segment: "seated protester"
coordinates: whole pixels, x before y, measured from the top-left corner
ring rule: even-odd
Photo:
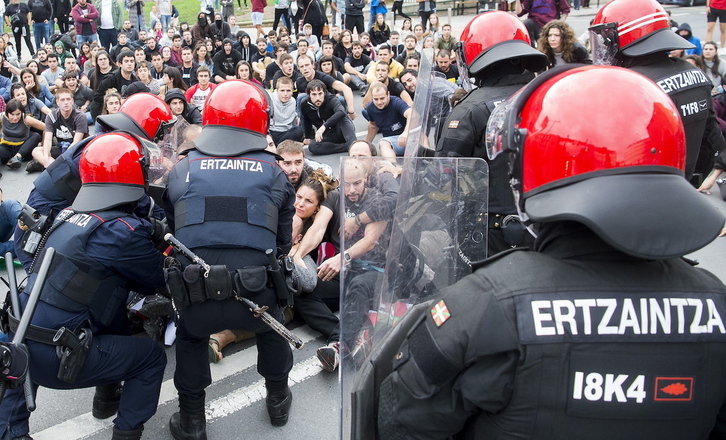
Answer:
[[[182,31],[181,35],[182,37],[181,43],[182,47],[188,47],[192,49],[193,50],[196,44],[196,42],[193,38],[191,31],[191,29],[187,29],[187,30]]]
[[[163,78],[165,65],[164,64],[162,55],[158,52],[152,53],[151,62],[150,73],[152,78],[160,80]]]
[[[400,42],[400,35],[398,31],[392,29],[389,39],[386,43],[391,49],[392,59],[397,59],[399,55],[405,52],[405,48],[404,44]]]
[[[267,44],[264,38],[258,38],[256,43],[257,47],[257,51],[251,56],[251,64],[255,73],[257,78],[264,84],[266,77],[266,68],[270,63],[274,62],[274,54],[267,51]]]
[[[327,87],[323,82],[317,79],[312,79],[307,85],[307,93],[301,103],[302,123],[305,134],[304,144],[309,145],[309,151],[313,154],[332,154],[345,152],[352,142],[356,139],[355,128],[351,119],[346,116],[346,110],[337,97],[327,92]],[[312,62],[309,57],[305,57],[310,66],[312,66]]]
[[[245,31],[241,30],[236,33],[236,39],[237,41],[233,44],[233,48],[239,52],[242,56],[242,59],[246,61],[251,63],[252,59],[252,56],[257,49],[251,45],[251,39],[249,35]]]
[[[36,51],[36,58],[31,61],[36,61],[38,66],[38,72],[35,73],[38,75],[48,68],[47,59],[47,53],[44,49],[40,48]],[[27,63],[26,66],[27,68]]]
[[[66,73],[76,73],[78,81],[85,85],[89,85],[89,79],[84,75],[82,73],[77,63],[75,58],[71,57],[65,59],[64,66],[64,73],[63,78],[64,78]],[[63,86],[64,79],[60,79],[56,79],[55,85],[57,89]]]
[[[435,72],[439,72],[443,74],[446,79],[451,82],[457,84],[459,77],[459,71],[456,65],[451,64],[451,53],[445,49],[441,49],[436,55],[436,64],[433,69]]]
[[[212,24],[212,31],[214,34],[214,38],[217,43],[217,47],[221,45],[220,42],[223,42],[226,38],[231,40],[233,36],[230,28],[229,24],[223,21],[221,13],[217,12],[214,17],[214,21]]]
[[[268,32],[267,37],[267,49],[266,47],[267,52],[275,53],[275,50],[274,50],[277,45],[277,34],[275,30],[273,29]]]
[[[76,58],[76,61],[79,66],[83,67],[87,61],[91,60],[93,55],[91,51],[91,43],[87,42],[83,42],[80,46],[79,54]],[[96,53],[98,47],[96,44]]]
[[[139,30],[137,39],[132,40],[133,45],[138,48],[145,48],[148,37],[146,31],[142,29],[143,30]]]
[[[160,52],[162,47],[169,47],[172,45],[173,41],[173,37],[176,33],[176,31],[172,26],[168,26],[166,31],[160,39],[158,39],[158,46],[160,46],[159,50]]]
[[[311,59],[315,59],[315,52],[309,47],[309,43],[301,34],[298,39],[297,49],[291,52],[291,54],[296,64],[298,59],[301,55],[308,55]]]
[[[334,47],[334,55],[344,60],[351,55],[353,39],[352,35],[350,30],[345,29],[341,34],[339,40]]]
[[[300,124],[296,102],[293,96],[293,82],[288,76],[283,76],[277,79],[275,92],[271,93],[271,100],[274,111],[273,116],[270,121],[269,134],[273,139],[274,143],[277,145],[286,140],[292,140],[300,142],[303,140],[304,130]]]
[[[109,89],[104,97],[104,102],[102,110],[99,116],[108,115],[118,113],[120,107],[122,98],[120,94],[114,89]],[[97,123],[94,127],[94,135],[102,134],[110,131],[105,129],[103,124]]]
[[[274,61],[268,64],[265,68],[265,80],[263,83],[267,89],[272,88],[274,89],[270,82],[281,69],[280,56],[288,53],[287,50],[288,49],[287,45],[281,44],[275,47],[273,52],[276,57]]]
[[[11,80],[15,79],[12,77],[19,75],[20,69],[9,61],[1,52],[0,54],[0,76],[4,77]]]
[[[389,39],[391,34],[391,30],[387,23],[385,22],[385,18],[383,14],[379,13],[375,15],[375,21],[373,25],[369,31],[371,43],[375,48],[383,44],[386,44]]]
[[[376,64],[381,63],[385,63],[389,65],[389,77],[397,78],[404,69],[402,64],[392,59],[391,54],[391,50],[389,46],[385,44],[378,48],[377,55],[377,60]],[[368,70],[367,78],[369,84],[373,82],[376,78],[375,71],[375,66]]]
[[[145,62],[136,65],[136,76],[139,82],[143,83],[149,90],[149,93],[156,95],[160,95],[160,92],[163,85],[163,80],[159,79],[153,79],[150,74],[149,65]]]
[[[137,66],[141,64],[149,64],[146,60],[146,55],[145,55],[143,47],[137,47],[133,49],[135,60],[135,62]]]
[[[127,37],[127,41],[133,46],[136,47],[135,43],[139,38],[139,33],[135,27],[133,27],[130,20],[126,19],[123,23],[121,31],[125,33]]]
[[[60,66],[58,57],[54,54],[49,54],[47,60],[48,58],[48,69],[47,69],[41,73],[41,76],[46,79],[50,91],[54,94],[56,87],[55,83],[56,79],[62,78],[64,71]]]
[[[164,76],[162,79],[163,85],[160,90],[160,96],[162,96],[167,92],[172,89],[177,88],[181,90],[182,92],[186,92],[187,88],[181,77],[181,74],[177,68],[167,66],[164,70]],[[126,94],[122,92],[122,96]]]
[[[369,85],[367,82],[367,73],[373,63],[369,56],[363,55],[363,48],[360,42],[354,40],[352,47],[352,55],[347,57],[345,60],[344,69],[350,76],[350,87],[360,91],[362,97],[364,96],[368,89]]]
[[[152,61],[152,56],[155,52],[159,52],[161,48],[157,43],[157,40],[153,36],[149,36],[146,41],[146,45],[145,45],[144,49],[146,56],[146,60],[150,62]]]
[[[328,40],[324,40],[322,43],[321,48],[316,55],[316,60],[320,60],[323,56],[327,56],[331,58],[334,64],[335,70],[340,73],[344,75],[344,83],[349,84],[349,76],[346,72],[344,66],[344,61],[336,56],[334,54],[334,47],[333,43]]]
[[[412,34],[405,37],[404,42],[404,48],[406,49],[395,58],[399,63],[404,64],[405,59],[409,56],[415,54],[420,60],[420,53],[416,50],[417,41],[416,37]]]
[[[377,55],[374,47],[370,41],[370,35],[366,32],[361,32],[358,37],[361,44],[363,48],[363,53],[374,61],[376,61]]]
[[[391,97],[386,86],[379,81],[371,85],[370,90],[373,101],[366,106],[369,122],[374,125],[368,132],[366,140],[370,143],[373,139],[376,131],[381,132],[382,138],[379,142],[379,149],[383,157],[394,162],[397,156],[403,156],[405,149],[410,119],[412,111],[410,106],[396,96]]]
[[[425,125],[425,133],[430,134],[431,129],[435,127],[437,136],[442,131],[443,125],[452,108],[452,102],[457,101],[462,98],[453,98],[455,92],[462,89],[441,77],[435,76],[428,85],[427,92],[430,97],[429,109]],[[403,71],[399,78],[400,82],[406,89],[411,98],[415,100],[415,95],[418,79],[417,80],[418,72],[412,69],[408,69]]]
[[[40,100],[44,105],[52,105],[54,98],[47,86],[43,85],[39,82],[38,78],[34,71],[28,68],[21,69],[20,78],[20,82],[25,88],[28,94],[33,97]]]
[[[12,98],[18,100],[23,107],[24,118],[27,125],[41,136],[45,129],[45,118],[51,111],[42,101],[29,95],[26,89],[20,84],[14,84],[11,89]]]
[[[317,61],[316,66],[316,70],[328,75],[341,82],[345,83],[345,79],[342,73],[339,72],[335,67],[332,57],[328,56],[323,56]]]
[[[355,120],[355,110],[353,97],[351,89],[342,82],[324,73],[314,70],[312,58],[306,55],[302,55],[298,60],[298,68],[300,69],[301,77],[297,79],[296,84],[298,91],[307,90],[309,82],[315,79],[319,80],[324,83],[328,92],[333,93],[340,92],[344,98],[340,100],[345,103],[345,107],[350,118]],[[299,93],[297,100],[299,102],[305,97],[305,93]]]
[[[181,117],[185,119],[190,124],[202,124],[202,118],[200,110],[194,105],[187,102],[183,91],[177,88],[172,88],[165,94],[164,99],[171,109],[174,116]]]
[[[420,55],[417,53],[409,55],[405,58],[403,65],[404,63],[405,70],[414,70],[417,72],[419,71],[420,63]]]
[[[117,34],[117,44],[110,49],[109,54],[112,59],[116,59],[120,53],[124,50],[134,50],[135,48],[129,43],[127,34],[123,30]]]
[[[16,99],[12,99],[7,103],[5,111],[2,117],[2,138],[0,141],[0,162],[5,164],[12,169],[16,169],[20,167],[22,161],[26,161],[32,159],[32,150],[38,146],[41,138],[39,133],[30,129],[26,122],[23,103]]]
[[[135,60],[133,53],[129,50],[121,53],[117,59],[117,63],[119,67],[114,73],[108,76],[103,80],[95,91],[94,95],[94,99],[90,109],[94,120],[101,110],[103,102],[103,98],[107,90],[113,88],[120,92],[125,97],[125,87],[126,87],[137,80],[134,74]]]
[[[172,54],[171,47],[165,46],[163,47],[162,47],[160,52],[162,56],[163,63],[165,67],[177,67],[177,65],[172,57]]]
[[[182,39],[180,34],[174,34],[172,41],[172,45],[170,46],[171,54],[171,59],[175,66],[181,66],[183,61],[182,58]]]
[[[231,35],[233,36],[237,36],[238,32],[240,32],[240,28],[236,23],[236,16],[232,13],[226,17],[226,20],[230,28]]]
[[[42,171],[48,166],[64,151],[71,145],[80,141],[89,133],[85,115],[74,108],[72,91],[61,87],[56,92],[56,101],[59,107],[47,115],[45,122],[45,130],[43,134],[42,146],[34,148],[32,152],[33,159],[28,164],[25,170],[29,173]]]
[[[434,44],[434,48],[438,51],[439,50],[447,50],[451,53],[453,53],[456,47],[458,42],[457,38],[452,36],[451,33],[452,29],[450,24],[444,24],[441,29],[442,29],[442,36],[437,39]]]
[[[88,74],[88,77],[90,81],[90,88],[95,91],[105,78],[113,73],[115,67],[115,63],[110,58],[107,52],[99,49],[95,56],[95,67],[91,68]]]
[[[79,82],[78,77],[78,73],[73,71],[67,71],[64,75],[64,82],[62,87],[69,89],[73,93],[74,107],[86,115],[88,125],[90,126],[93,122],[91,116],[88,112],[90,105],[93,100],[93,91],[89,88]],[[54,108],[58,108],[54,101]]]
[[[390,95],[399,97],[406,102],[409,106],[413,106],[413,100],[401,83],[393,78],[389,74],[389,69],[387,64],[383,62],[380,62],[375,65],[375,79],[374,83],[379,82],[387,86]],[[371,92],[369,88],[363,99],[362,103],[365,108],[371,100]],[[364,109],[363,115],[365,118],[366,112]]]
[[[222,48],[213,57],[215,82],[220,83],[226,80],[235,79],[235,67],[238,62],[242,60],[241,54],[232,48],[232,40],[228,38],[223,41]]]
[[[271,89],[276,89],[278,80],[283,77],[287,77],[293,81],[293,96],[297,98],[298,92],[295,82],[302,76],[293,62],[293,58],[289,53],[280,54],[277,62],[280,64],[280,69],[271,80]]]
[[[236,70],[236,79],[240,79],[252,82],[260,86],[260,87],[264,87],[260,81],[254,78],[252,68],[250,64],[246,60],[242,60],[237,63]]]
[[[200,112],[202,111],[207,98],[209,94],[216,86],[216,84],[211,83],[211,73],[206,66],[201,66],[196,70],[197,78],[197,83],[185,91],[185,100],[196,107]]]
[[[4,76],[0,75],[0,95],[3,99],[6,102],[10,100],[10,94],[11,88],[13,84],[12,81]]]
[[[58,57],[60,65],[64,64],[65,59],[69,57],[75,58],[71,53],[71,52],[66,49],[64,44],[60,41],[56,41],[53,45],[53,53]]]
[[[193,52],[191,48],[187,47],[183,47],[181,50],[181,55],[182,63],[178,67],[182,75],[182,79],[188,87],[190,87],[198,83],[197,76],[197,71],[198,65],[195,64],[193,60]]]
[[[310,23],[306,23],[303,27],[303,34],[308,43],[308,45],[313,52],[317,52],[320,48],[320,43],[317,36],[312,33],[312,26]]]

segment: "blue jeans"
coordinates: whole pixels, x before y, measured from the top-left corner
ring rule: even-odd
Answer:
[[[107,29],[103,29],[99,27],[97,30],[99,39],[99,43],[102,48],[104,48],[108,53],[113,45],[117,44],[117,32],[115,28]]]
[[[137,16],[137,20],[138,24],[137,25],[137,31],[145,30],[144,23],[144,15],[142,14],[138,15]]]
[[[87,35],[86,36],[77,34],[76,37],[76,42],[79,47],[84,42],[88,42],[89,44],[95,42],[97,42],[98,37],[97,34]]]
[[[162,23],[163,30],[165,33],[169,25],[171,19],[171,15],[161,15],[160,18],[161,23]]]
[[[51,31],[54,22],[42,23],[33,23],[33,31],[36,48],[42,47],[42,43],[48,42],[50,41]]]

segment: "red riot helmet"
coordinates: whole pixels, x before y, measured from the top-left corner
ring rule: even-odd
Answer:
[[[137,93],[127,98],[120,107],[118,113],[110,115],[101,115],[96,119],[110,131],[121,130],[133,133],[141,137],[154,141],[162,139],[167,128],[176,120],[169,107],[160,97],[147,93]]]
[[[596,15],[590,28],[591,44],[594,64],[613,64],[614,59],[620,55],[631,57],[636,57],[658,52],[664,52],[676,49],[691,49],[695,46],[671,30],[670,19],[662,5],[656,0],[613,0],[601,8]]]
[[[272,105],[266,92],[260,87],[255,84],[245,80],[229,80],[220,84],[210,93],[205,102],[202,119],[202,125],[218,125],[245,129],[264,135],[268,135],[269,123],[272,113]]]
[[[505,60],[509,60],[513,63],[520,63],[522,68],[535,72],[543,70],[547,62],[547,56],[532,47],[527,29],[521,21],[509,13],[501,11],[491,11],[477,15],[466,26],[461,35],[460,41],[457,45],[457,55],[470,76],[475,76],[494,63]]]
[[[574,221],[584,224],[609,244],[627,254],[646,259],[664,259],[682,256],[703,247],[717,236],[724,225],[724,217],[684,179],[685,153],[684,128],[675,104],[658,86],[640,74],[623,68],[608,66],[566,66],[551,70],[540,76],[495,109],[489,120],[486,136],[490,159],[503,152],[509,156],[512,187],[521,217],[528,223]],[[582,115],[601,115],[582,123]]]
[[[158,150],[157,145],[144,141],[133,133],[123,132],[115,132],[100,135],[91,141],[84,149],[81,155],[79,165],[79,172],[82,186],[72,205],[74,210],[80,212],[87,212],[105,210],[120,205],[137,201],[144,196],[147,183],[147,171],[150,154],[154,154],[153,150]]]

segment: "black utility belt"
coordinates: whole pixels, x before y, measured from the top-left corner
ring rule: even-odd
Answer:
[[[166,284],[178,312],[193,304],[199,304],[209,300],[223,300],[241,297],[248,298],[263,291],[271,286],[268,275],[268,266],[252,266],[230,271],[223,265],[211,265],[208,272],[205,268],[197,264],[191,264],[182,269],[178,266],[166,267],[165,272]]]

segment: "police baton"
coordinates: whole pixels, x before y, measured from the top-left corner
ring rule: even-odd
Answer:
[[[261,307],[252,301],[239,295],[235,295],[235,299],[239,300],[246,305],[256,318],[260,318],[270,327],[298,350],[303,349],[304,342],[266,311],[269,307],[265,306]],[[211,267],[200,257],[195,254],[172,234],[168,233],[164,238],[171,246],[195,263],[200,265],[205,271],[205,276],[207,276]]]
[[[38,272],[38,275],[31,291],[24,312],[21,317],[20,308],[20,304],[15,274],[12,264],[13,258],[10,252],[5,255],[6,267],[10,285],[10,295],[13,308],[13,313],[15,318],[20,320],[13,339],[12,344],[18,346],[22,346],[25,335],[33,316],[55,252],[53,247],[47,248]],[[24,383],[24,388],[27,410],[33,412],[36,408],[35,400],[32,391],[32,383],[29,368]],[[3,380],[0,384],[0,402],[4,396],[7,383]]]

